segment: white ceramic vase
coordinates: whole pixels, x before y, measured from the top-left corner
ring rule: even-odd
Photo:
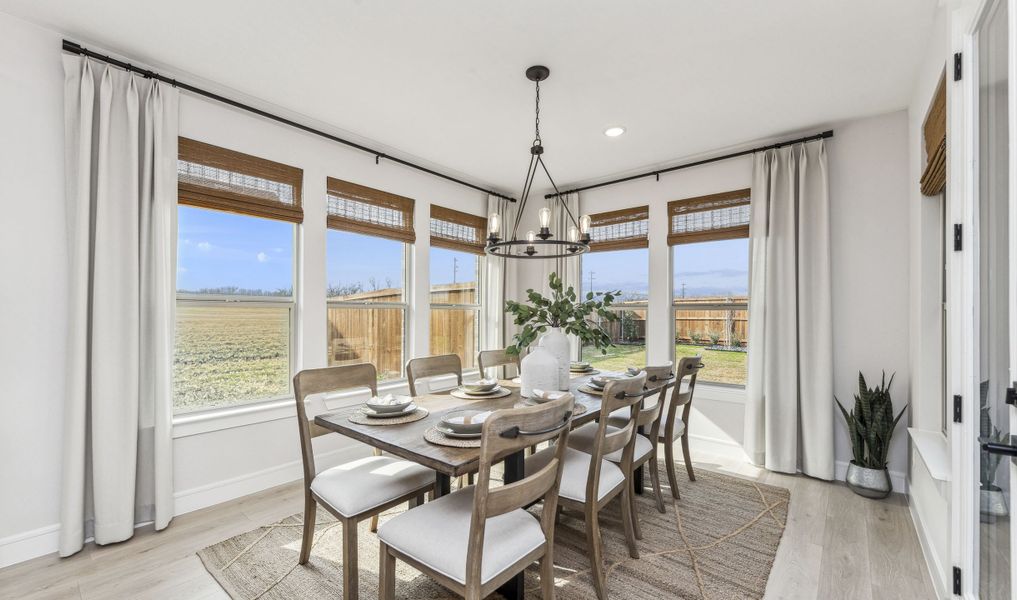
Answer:
[[[534,346],[530,351],[521,361],[520,368],[521,387],[520,394],[525,397],[531,397],[533,389],[551,390],[557,389],[559,377],[557,359],[546,349],[540,346]]]
[[[570,343],[567,335],[562,332],[560,328],[552,328],[540,338],[539,346],[544,348],[553,355],[558,365],[558,381],[555,389],[562,391],[566,391],[569,389]]]

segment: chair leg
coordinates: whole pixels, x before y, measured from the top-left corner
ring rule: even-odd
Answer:
[[[379,522],[379,515],[376,514],[371,517],[369,525],[369,531],[372,533],[377,533]]]
[[[308,493],[305,496],[305,503],[303,529],[301,548],[298,563],[302,565],[308,562],[312,547],[315,530],[317,502]]]
[[[636,505],[636,494],[630,489],[628,496],[629,512],[631,519],[632,527],[635,540],[642,540],[643,538]]]
[[[588,508],[586,516],[586,526],[587,540],[590,550],[591,572],[597,596],[599,600],[607,600],[606,585],[602,561],[602,552],[600,531],[597,512]]]
[[[395,572],[396,562],[395,557],[390,554],[388,547],[384,542],[380,542],[379,553],[380,557],[379,580],[379,600],[394,600],[395,596]]]
[[[639,559],[639,554],[636,539],[634,522],[635,518],[633,511],[633,502],[632,497],[634,494],[630,483],[627,480],[620,496],[623,527],[630,557],[634,559]]]
[[[353,520],[343,520],[342,526],[343,546],[342,566],[343,570],[343,600],[357,600],[359,583],[357,528],[357,522]]]
[[[656,501],[658,511],[661,513],[666,513],[665,509],[659,475],[659,461],[655,451],[646,465],[650,472],[650,478]]]
[[[681,436],[681,440],[684,459],[689,481],[696,481],[690,456],[688,436],[687,432]]]
[[[678,489],[675,468],[673,441],[671,442],[665,442],[665,463],[669,484],[673,498],[680,499],[680,493]]]
[[[541,595],[542,600],[554,600],[555,596],[553,555],[552,552],[554,546],[550,543],[546,552],[539,562],[540,575]]]

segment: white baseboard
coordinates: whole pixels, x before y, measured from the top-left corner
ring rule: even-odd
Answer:
[[[174,493],[174,515],[180,515],[231,500],[300,479],[303,475],[301,461],[293,461],[219,482]],[[9,566],[58,551],[60,527],[58,523],[0,539],[0,568]],[[329,468],[342,462],[369,455],[370,450],[358,444],[315,455],[316,463],[319,469]]]
[[[60,524],[54,524],[44,527],[10,536],[0,539],[0,568],[5,567],[54,552],[58,550]]]
[[[938,598],[944,599],[952,597],[948,587],[948,583],[945,577],[946,571],[940,562],[937,554],[934,550],[926,527],[917,512],[913,497],[909,495],[908,500],[909,511],[917,533],[924,558]]]
[[[273,487],[295,481],[303,477],[302,461],[293,461],[229,479],[174,493],[174,515],[180,515],[228,501]],[[315,463],[319,471],[344,462],[369,455],[370,451],[366,446],[355,444],[350,446],[315,455]]]
[[[905,474],[898,471],[891,470],[889,471],[894,493],[906,494],[908,489],[907,478]],[[848,461],[835,461],[835,478],[839,481],[845,481],[847,469],[849,463]]]

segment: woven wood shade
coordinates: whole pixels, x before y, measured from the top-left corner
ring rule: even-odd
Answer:
[[[327,181],[327,226],[331,228],[411,243],[415,242],[415,235],[413,218],[414,200],[409,198],[329,177]]]
[[[734,191],[672,201],[668,203],[669,227],[668,244],[672,245],[749,237],[749,228],[751,189],[743,189]]]
[[[486,218],[462,212],[432,204],[430,210],[430,242],[432,246],[484,255],[485,251],[486,229]]]
[[[182,204],[298,223],[303,221],[301,195],[303,171],[297,168],[182,137],[178,141],[178,202]]]
[[[946,118],[947,112],[946,101],[945,74],[941,78],[923,127],[927,159],[927,163],[920,180],[921,191],[924,195],[933,196],[940,194],[945,189],[946,179]]]
[[[590,215],[591,220],[590,235],[591,239],[590,251],[608,251],[648,247],[648,206],[642,206],[623,209]]]

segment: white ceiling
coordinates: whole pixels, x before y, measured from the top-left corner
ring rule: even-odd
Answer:
[[[675,0],[463,1],[448,0],[326,1],[281,2],[277,0],[93,0],[84,3],[55,0],[0,0],[0,9],[142,62],[212,81],[346,131],[514,194],[522,183],[532,134],[533,89],[522,73],[531,64],[546,64],[553,73],[542,89],[542,130],[548,166],[560,185],[586,182],[708,151],[855,117],[903,108],[907,104],[921,54],[934,17],[937,0]],[[601,131],[613,124],[626,126],[627,134],[610,140]]]

